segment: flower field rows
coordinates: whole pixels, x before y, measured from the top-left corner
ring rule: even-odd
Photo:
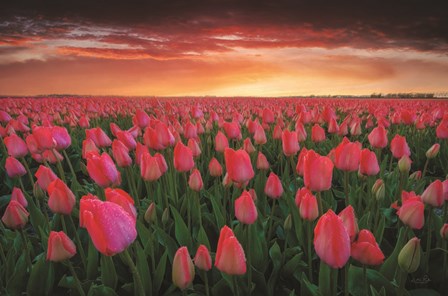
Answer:
[[[441,100],[415,100],[220,98],[25,98],[0,100],[0,217],[0,295],[43,295],[58,294],[87,295],[437,295],[443,295],[448,290],[448,202],[448,102]]]

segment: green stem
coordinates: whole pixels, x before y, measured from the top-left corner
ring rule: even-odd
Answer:
[[[73,230],[74,230],[75,235],[75,239],[81,259],[84,268],[87,268],[86,257],[81,241],[72,217],[71,215],[68,215],[69,221]],[[65,225],[65,216],[62,216],[63,225]]]
[[[429,158],[426,159],[426,160],[422,174],[422,178],[424,178],[426,173],[429,162]]]
[[[66,261],[75,281],[75,284],[78,292],[81,296],[85,296],[85,293],[81,285],[80,281],[78,277],[70,260],[66,260]]]
[[[323,206],[321,193],[320,191],[316,193],[316,195],[318,202],[319,217],[323,215]]]
[[[405,288],[407,276],[407,273],[405,271],[401,271],[400,269],[400,281],[397,296],[403,296],[405,293]]]
[[[363,264],[363,273],[364,287],[365,291],[364,289],[364,295],[369,295],[368,293],[368,289],[367,272],[366,266],[367,265]]]
[[[57,156],[55,149],[52,149],[51,151],[54,156],[56,160],[56,164],[58,172],[59,172],[60,178],[61,178],[63,182],[67,184],[64,171],[61,163]]]
[[[34,180],[29,167],[27,163],[27,162],[23,156],[21,159],[23,164],[25,166],[30,182],[32,188],[34,185]]]
[[[344,171],[344,183],[345,201],[345,207],[346,207],[350,204],[349,195],[349,173],[348,171]]]
[[[337,295],[337,269],[334,269],[330,267],[330,287],[331,295]]]
[[[202,215],[201,211],[200,196],[200,192],[196,192],[196,196],[195,200],[196,198],[197,207],[199,218],[199,228],[203,227],[202,226]]]
[[[201,271],[203,272],[204,280],[205,284],[206,296],[209,296],[210,294],[209,284],[208,280],[208,276],[206,271]]]
[[[389,173],[392,171],[393,157],[392,153],[390,156],[391,158],[390,157],[389,168]]]
[[[236,275],[232,275],[234,276],[230,276],[232,277],[233,289],[234,295],[239,296],[239,290]]]
[[[270,241],[272,236],[273,224],[274,224],[273,219],[276,206],[276,199],[273,199],[273,202],[270,215],[270,221],[268,233],[268,241]]]
[[[447,252],[444,252],[443,255],[443,265],[442,274],[442,278],[446,278],[447,268]],[[442,243],[442,248],[443,250],[447,250],[447,243],[445,239],[444,239]]]
[[[72,183],[75,182],[77,182],[76,174],[74,170],[73,166],[68,155],[65,150],[62,150],[64,157],[68,164],[70,171],[72,175]]]
[[[129,253],[129,252],[127,248],[123,253],[124,256],[127,264],[130,269],[133,276],[134,282],[134,295],[144,296],[145,294],[144,288],[142,282],[140,275]]]
[[[312,243],[313,229],[313,225],[312,221],[308,221],[308,227],[307,232],[308,238],[307,242],[308,268],[308,278],[311,283],[313,282],[312,259],[313,256],[312,251],[312,247],[313,241]]]
[[[348,261],[344,267],[344,294],[345,296],[349,296],[349,267],[350,265]]]
[[[428,273],[429,271],[429,261],[430,257],[431,241],[432,236],[431,238],[432,231],[431,233],[432,212],[433,214],[432,206],[429,206],[429,210],[427,222],[427,239],[425,259],[425,272]]]
[[[250,234],[251,229],[251,225],[249,223],[247,226],[247,268],[248,274],[247,272],[248,278],[248,292],[249,296],[251,295],[252,279],[252,274],[251,255],[251,232]]]
[[[127,178],[132,195],[135,202],[137,209],[140,209],[140,202],[136,186],[133,171],[132,173],[132,169],[129,165],[128,167],[126,167]]]
[[[32,263],[30,257],[28,246],[28,241],[25,234],[23,229],[20,229],[19,231],[22,238],[23,250],[24,248],[25,257],[27,264],[29,272],[31,272],[32,268]]]

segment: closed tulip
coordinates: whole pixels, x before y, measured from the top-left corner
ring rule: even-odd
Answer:
[[[112,155],[116,162],[118,167],[127,167],[131,165],[132,163],[132,159],[129,155],[129,149],[119,140],[114,140],[112,144]]]
[[[422,194],[421,197],[423,202],[430,205],[434,207],[438,207],[442,206],[445,200],[444,199],[443,185],[442,181],[438,180],[436,180],[429,185]]]
[[[218,177],[222,175],[222,167],[221,165],[215,157],[213,157],[210,162],[208,167],[210,175],[213,177]]]
[[[242,137],[240,127],[238,123],[234,121],[230,122],[225,122],[223,125],[223,126],[225,133],[229,139],[240,140]]]
[[[118,188],[114,189],[110,188],[106,188],[105,191],[105,197],[107,201],[112,202],[119,205],[131,216],[135,219],[137,218],[137,213],[136,209],[134,205],[134,200],[128,193],[123,190]]]
[[[374,148],[383,148],[387,146],[388,142],[387,134],[387,130],[381,125],[379,125],[379,126],[373,129],[368,136],[368,138],[370,145]]]
[[[260,124],[257,124],[255,129],[254,136],[253,136],[255,144],[259,145],[263,145],[267,143],[267,140],[265,132],[263,128]]]
[[[229,147],[229,145],[227,137],[220,131],[218,131],[215,137],[215,151],[224,153],[225,149]]]
[[[340,268],[344,266],[350,257],[350,238],[341,218],[336,215],[332,210],[327,210],[329,211],[320,217],[314,230],[314,247],[317,254],[323,262],[333,268]]]
[[[260,170],[268,170],[270,167],[270,165],[266,157],[262,152],[258,152],[257,160],[256,164],[256,168]]]
[[[397,214],[400,220],[406,225],[413,229],[421,229],[424,224],[424,205],[420,197],[415,195],[415,194],[408,197],[407,198],[405,193],[402,197],[402,206],[398,209]]]
[[[243,191],[243,192],[240,197],[238,197],[235,201],[235,215],[239,222],[243,223],[244,224],[252,224],[257,220],[258,214],[254,201],[252,197],[248,191]]]
[[[53,138],[56,143],[56,145],[55,149],[60,151],[61,150],[67,149],[71,144],[71,138],[66,128],[64,127],[59,126],[55,126],[51,128],[51,134]]]
[[[411,168],[412,161],[407,155],[403,155],[398,162],[398,166],[400,173],[405,173],[405,174],[409,173],[409,172]]]
[[[175,147],[174,150],[174,166],[177,171],[182,172],[187,172],[191,170],[194,166],[193,154],[191,150],[191,149],[186,146],[181,142],[178,142]]]
[[[197,268],[201,270],[208,271],[211,269],[212,265],[212,260],[209,251],[206,246],[201,244],[198,248],[196,252],[196,254],[194,258],[194,264]]]
[[[304,157],[304,180],[305,186],[309,188],[310,190],[319,192],[327,190],[331,188],[333,169],[334,165],[330,158],[323,156],[321,156],[314,151],[313,150],[309,150]]]
[[[97,128],[88,129],[84,132],[86,132],[86,139],[90,139],[94,142],[97,147],[101,148],[105,147],[109,147],[112,143],[111,139],[108,136],[101,128],[97,127]]]
[[[145,152],[141,157],[140,164],[140,170],[141,176],[144,181],[155,181],[159,179],[163,174],[156,157],[152,156],[149,152]]]
[[[70,215],[76,202],[76,199],[73,193],[63,181],[58,178],[53,181],[48,185],[47,190],[49,198],[48,201],[48,205],[50,209],[53,213],[57,213],[66,215]]]
[[[41,127],[37,127],[33,128],[32,133],[33,134],[38,146],[40,151],[49,150],[55,148],[57,143],[53,137],[52,132],[52,128],[48,127],[40,126]]]
[[[27,155],[28,154],[28,150],[27,145],[24,140],[15,134],[12,134],[4,139],[4,143],[7,149],[8,155],[13,157],[16,158],[21,158]]]
[[[391,150],[393,157],[399,159],[403,157],[405,155],[409,157],[411,154],[410,149],[407,143],[406,138],[402,136],[397,134],[392,140],[391,143]]]
[[[350,205],[344,209],[340,212],[338,216],[341,218],[343,223],[346,228],[347,232],[349,235],[351,241],[353,242],[355,238],[359,231],[357,220],[353,207]]]
[[[8,203],[8,205],[1,219],[5,226],[11,229],[20,229],[24,227],[28,221],[29,214],[23,206],[18,201],[12,200]]]
[[[276,199],[280,198],[283,193],[283,187],[281,182],[279,178],[275,173],[271,172],[266,182],[264,191],[266,195],[270,197],[271,198]]]
[[[117,139],[123,143],[130,151],[133,151],[136,147],[136,141],[130,132],[126,131],[117,131],[117,136],[116,134]]]
[[[41,164],[35,174],[37,181],[38,184],[41,189],[46,191],[48,187],[49,184],[53,181],[57,179],[57,177],[55,173],[49,168],[45,166],[42,165]]]
[[[309,221],[313,221],[318,217],[319,213],[317,200],[315,196],[310,192],[309,191],[304,193],[301,197],[299,205],[299,213],[302,219]],[[297,204],[297,197],[296,199],[296,206]]]
[[[377,158],[375,153],[366,148],[361,151],[360,158],[360,163],[359,170],[361,174],[369,176],[373,176],[378,174],[380,170],[380,169]]]
[[[95,143],[92,139],[87,139],[82,142],[82,157],[83,159],[87,159],[90,154],[100,155],[99,154],[99,150]]]
[[[48,245],[46,260],[56,262],[60,262],[72,258],[76,253],[76,247],[72,240],[62,231],[59,232],[51,231],[48,240],[47,247]]]
[[[195,168],[190,175],[188,183],[190,188],[194,191],[198,191],[202,190],[203,186],[203,183],[200,171],[199,170]]]
[[[28,203],[21,189],[20,188],[14,187],[11,194],[11,201],[13,200],[19,202],[25,209],[28,205]]]
[[[231,229],[224,225],[220,232],[215,259],[215,267],[219,270],[229,275],[244,275],[246,272],[246,259],[244,251],[241,245]]]
[[[134,124],[142,129],[149,125],[150,119],[150,118],[146,112],[144,110],[138,109],[136,112],[136,113],[133,118],[133,122]]]
[[[22,176],[26,174],[26,170],[24,166],[20,163],[20,161],[15,158],[11,156],[8,156],[5,163],[5,168],[7,175],[11,178],[21,177]]]
[[[247,153],[251,154],[256,151],[256,150],[252,143],[250,138],[246,138],[243,142],[243,148]]]
[[[299,150],[300,149],[298,140],[297,135],[298,134],[294,131],[284,130],[282,133],[282,143],[283,153],[287,156],[292,156],[296,154]]]
[[[184,290],[189,286],[190,286],[193,281],[195,276],[195,272],[193,263],[186,247],[184,246],[178,249],[175,254],[173,261],[172,274],[172,278],[173,284],[179,288],[179,289]]]
[[[413,238],[409,240],[407,244],[403,247],[398,256],[398,264],[402,270],[408,273],[412,273],[416,271],[420,265],[421,255],[421,250],[420,241],[417,237],[413,237]]]
[[[113,186],[118,186],[121,182],[121,175],[110,156],[106,153],[103,153],[101,156],[93,154],[89,154],[87,160],[87,170],[90,176],[97,184],[103,188]]]
[[[448,240],[448,223],[447,223],[443,224],[443,225],[440,230],[440,235],[442,239],[447,240]]]
[[[227,147],[224,152],[226,168],[230,179],[234,182],[240,183],[244,183],[250,180],[254,177],[254,173],[251,162],[249,156],[246,151],[242,150],[238,150],[236,151]]]
[[[299,154],[298,159],[298,161],[296,167],[296,171],[298,175],[303,177],[304,173],[304,163],[305,155],[306,155],[308,151],[304,146]]]
[[[190,138],[188,141],[187,146],[191,149],[193,156],[193,157],[197,157],[201,155],[201,149],[198,143],[194,138]]]
[[[312,127],[312,129],[311,138],[314,143],[318,143],[324,141],[325,141],[326,137],[325,135],[325,131],[320,125],[316,124]]]
[[[358,237],[356,241],[352,243],[351,248],[351,257],[363,264],[375,266],[383,263],[385,257],[383,253],[379,247],[373,235],[369,230],[364,229],[359,232]]]
[[[426,156],[428,159],[432,159],[436,157],[438,155],[440,148],[440,144],[437,143],[432,146],[426,151]]]
[[[353,171],[357,171],[359,167],[361,152],[361,144],[358,142],[350,142],[345,136],[343,140],[335,149],[334,155],[335,157],[335,164],[336,168],[340,169],[340,170],[349,172]]]
[[[112,256],[125,250],[137,237],[136,224],[136,220],[118,204],[107,201],[102,201],[92,195],[82,196],[80,203],[80,226],[86,228],[92,240],[94,245],[98,251],[107,256]]]

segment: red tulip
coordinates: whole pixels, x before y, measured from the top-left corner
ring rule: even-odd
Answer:
[[[140,109],[139,108],[136,112],[136,113],[133,118],[133,121],[134,125],[138,126],[142,129],[149,125],[150,119],[150,118],[146,112]]]
[[[358,170],[360,161],[361,148],[361,144],[358,142],[350,142],[345,136],[343,140],[335,149],[335,165],[338,169],[349,172]]]
[[[241,245],[237,239],[234,235],[232,230],[225,225],[221,230],[218,242],[215,260],[215,267],[219,270],[229,275],[242,275],[246,273],[246,259],[244,251]]]
[[[191,138],[197,139],[198,137],[197,133],[197,129],[195,125],[194,125],[189,121],[188,121],[185,126],[184,131],[184,137],[187,139],[193,139]]]
[[[312,127],[312,131],[311,138],[314,143],[318,143],[323,141],[326,139],[325,132],[325,131],[320,125],[316,124]]]
[[[300,177],[304,175],[304,163],[305,155],[306,155],[308,151],[304,146],[299,154],[298,159],[298,161],[296,167],[296,171]]]
[[[282,138],[282,132],[283,132],[281,127],[280,125],[276,125],[274,128],[272,137],[274,140],[278,140]]]
[[[56,150],[54,149],[52,150],[46,150],[41,154],[43,159],[48,162],[52,164],[63,161],[64,157]]]
[[[198,248],[196,252],[196,254],[194,258],[194,264],[197,268],[201,270],[208,271],[211,269],[212,265],[212,260],[209,251],[206,246],[201,244]]]
[[[333,169],[334,165],[330,158],[323,156],[321,156],[312,150],[309,150],[304,157],[304,183],[310,190],[319,192],[327,190],[331,188]]]
[[[406,141],[406,138],[397,134],[392,140],[391,143],[391,149],[393,157],[397,158],[398,159],[405,155],[409,157],[411,154],[409,147]]]
[[[7,149],[8,155],[13,157],[16,158],[21,158],[27,155],[28,154],[28,150],[27,145],[24,140],[15,134],[12,134],[4,139],[4,143]]]
[[[244,224],[252,224],[257,220],[258,214],[254,201],[252,197],[248,191],[243,191],[243,192],[240,197],[238,197],[235,201],[235,215],[239,222],[243,223]]]
[[[403,223],[407,225],[413,229],[421,229],[424,224],[424,205],[420,197],[415,195],[415,193],[408,194],[407,192],[403,192],[402,197],[402,206],[398,209],[397,214],[399,218]]]
[[[306,141],[307,137],[307,133],[305,128],[303,124],[299,121],[297,121],[295,127],[296,132],[297,134],[298,140],[299,142],[303,142]]]
[[[223,125],[224,130],[228,138],[231,139],[240,140],[242,137],[240,127],[238,123],[234,121],[232,122],[225,122]]]
[[[40,165],[38,169],[35,174],[36,178],[37,178],[37,182],[40,188],[46,191],[48,187],[49,184],[53,181],[57,179],[56,175],[51,169],[46,167],[47,166]]]
[[[51,134],[53,138],[56,143],[56,150],[63,150],[68,148],[71,144],[71,138],[66,128],[65,127],[57,126],[53,126],[51,130]]]
[[[273,111],[270,109],[266,108],[263,110],[262,117],[263,123],[269,124],[273,123],[275,119]]]
[[[135,161],[137,165],[141,165],[141,158],[145,153],[149,153],[148,147],[144,145],[140,144],[142,143],[137,142],[135,154]]]
[[[265,132],[263,128],[260,124],[257,124],[256,128],[255,129],[254,136],[253,136],[255,144],[259,145],[263,145],[266,144],[267,140]]]
[[[340,212],[338,216],[341,218],[343,223],[346,228],[347,232],[349,235],[351,241],[353,242],[355,238],[359,231],[357,220],[355,214],[353,207],[350,205],[344,209]]]
[[[28,205],[28,203],[21,189],[20,188],[14,187],[11,194],[11,201],[13,200],[19,202],[25,209]]]
[[[73,208],[76,202],[76,199],[73,193],[63,181],[57,178],[48,185],[47,190],[49,198],[48,201],[48,205],[50,209],[53,213],[58,213],[67,215],[71,214]]]
[[[369,133],[368,138],[370,145],[374,148],[383,148],[387,146],[388,142],[387,134],[387,130],[381,125],[377,126],[379,127],[374,128],[370,134]]]
[[[298,201],[298,197],[300,198],[299,205],[299,213],[302,219],[309,221],[314,221],[318,216],[319,215],[317,199],[316,198],[308,189],[304,188],[304,189],[308,191],[302,192],[305,194],[302,194],[296,195],[296,206]],[[300,192],[302,191],[298,191],[298,193]]]
[[[137,237],[136,224],[135,219],[120,206],[118,204],[107,201],[104,202],[91,195],[82,196],[80,203],[80,226],[86,228],[93,242],[98,251],[107,256],[112,256],[125,250]]]
[[[448,139],[448,120],[446,119],[445,119],[440,122],[441,123],[437,126],[436,130],[436,134],[437,138],[442,139]]]
[[[433,159],[434,158],[438,155],[440,148],[440,144],[436,143],[428,149],[426,153],[426,157],[429,159]]]
[[[224,152],[226,148],[230,147],[229,146],[228,140],[226,136],[220,131],[218,131],[215,137],[215,150],[218,152]]]
[[[244,183],[250,180],[254,177],[254,173],[251,162],[249,156],[246,151],[242,150],[238,150],[236,151],[227,147],[224,152],[226,168],[230,179],[234,182],[240,183]]]
[[[351,245],[351,257],[363,264],[368,265],[379,265],[383,263],[385,257],[383,253],[379,247],[373,235],[369,230],[364,229],[359,232],[357,240]]]
[[[121,174],[116,168],[114,163],[110,156],[107,153],[103,153],[101,156],[93,154],[89,154],[87,160],[87,170],[90,176],[97,184],[103,188],[113,186],[118,186],[121,182]]]
[[[72,240],[62,231],[59,232],[51,231],[48,240],[48,246],[46,260],[56,262],[60,262],[72,258],[76,253],[76,247]]]
[[[203,186],[203,183],[200,171],[199,170],[195,168],[190,175],[188,183],[190,188],[194,191],[198,191],[202,190]]]
[[[280,198],[283,193],[283,189],[282,184],[279,178],[275,173],[271,172],[266,182],[264,191],[266,195],[270,197],[271,198],[276,199]]]
[[[294,131],[284,130],[282,134],[282,143],[283,153],[287,156],[292,156],[296,154],[299,150],[300,149],[299,144],[297,137],[297,133]]]
[[[201,148],[199,146],[198,142],[194,138],[190,138],[188,141],[187,145],[191,150],[194,158],[200,156],[201,152]]]
[[[6,208],[1,220],[5,225],[7,227],[11,229],[20,229],[24,227],[28,221],[28,218],[29,214],[23,206],[18,201],[12,200],[11,200]]]
[[[323,262],[333,268],[342,268],[350,258],[350,238],[344,225],[341,218],[339,217],[330,209],[329,211],[320,217],[314,230],[314,247],[317,254]]]
[[[440,180],[436,180],[430,184],[421,195],[421,198],[423,202],[430,205],[434,207],[440,207],[443,205],[444,201],[443,183]]]
[[[39,126],[41,127],[35,127],[32,132],[35,140],[38,146],[40,151],[49,150],[55,148],[57,143],[53,137],[51,128],[47,127]]]
[[[174,150],[174,166],[177,171],[181,172],[185,172],[189,171],[193,168],[195,164],[194,165],[193,155],[191,149],[186,146],[181,142],[178,142],[175,147]]]
[[[130,132],[126,131],[117,131],[116,138],[120,141],[131,151],[135,149],[136,147],[136,141]]]
[[[160,167],[159,162],[155,156],[151,156],[150,152],[145,152],[145,153],[141,155],[140,162],[140,170],[141,176],[144,181],[155,181],[159,179],[163,174],[163,173]]]
[[[369,176],[377,175],[378,174],[380,170],[377,158],[375,153],[366,148],[361,151],[360,158],[360,163],[359,170],[361,174]]]
[[[87,159],[89,155],[90,154],[94,154],[99,155],[99,150],[95,143],[92,139],[87,139],[82,142],[82,157],[83,159]]]
[[[243,142],[243,148],[247,153],[251,154],[256,151],[256,150],[252,143],[250,138],[246,138]]]
[[[78,124],[81,128],[88,128],[90,124],[89,121],[88,117],[87,116],[83,116],[79,119]]]
[[[33,134],[29,134],[25,139],[25,140],[27,147],[27,148],[31,154],[38,154],[42,152]]]
[[[135,207],[133,198],[126,192],[123,190],[118,188],[114,189],[110,188],[106,188],[105,191],[105,195],[106,201],[112,202],[119,205],[131,216],[135,219],[137,218],[137,212]]]
[[[257,160],[256,164],[256,168],[260,170],[268,170],[270,167],[270,165],[266,157],[262,152],[258,152]]]
[[[20,161],[13,157],[9,156],[10,157],[7,157],[5,164],[5,169],[7,173],[10,178],[20,177],[26,174],[26,170],[24,166],[20,163]]]
[[[86,139],[90,139],[94,142],[96,146],[100,148],[105,147],[109,147],[112,143],[111,139],[107,136],[107,135],[101,128],[97,127],[98,128],[94,128],[85,130],[86,134]]]
[[[186,289],[193,281],[195,276],[195,272],[193,263],[188,252],[188,249],[184,246],[178,249],[175,254],[173,261],[172,274],[172,278],[173,284],[182,290]]]
[[[328,133],[333,134],[337,134],[339,131],[339,126],[335,118],[331,118],[329,121],[328,126]]]
[[[129,155],[129,151],[127,147],[119,140],[114,140],[112,144],[112,155],[116,162],[118,167],[127,167],[131,165],[132,163],[132,159]]]
[[[171,144],[171,139],[173,136],[166,125],[164,123],[159,121],[154,128],[149,127],[145,130],[144,137],[144,141],[147,146],[152,149],[157,150],[162,150],[170,146]]]

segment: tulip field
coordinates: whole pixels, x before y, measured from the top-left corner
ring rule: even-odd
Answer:
[[[448,175],[448,101],[429,99],[233,98],[111,98],[19,98],[0,99],[0,295],[345,295],[447,295],[448,287]]]

